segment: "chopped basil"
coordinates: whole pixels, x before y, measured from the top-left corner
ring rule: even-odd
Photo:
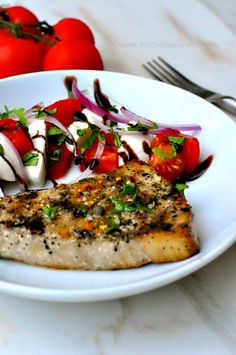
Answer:
[[[82,143],[81,148],[81,154],[83,154],[87,149],[91,147],[91,146],[94,142],[96,139],[98,135],[99,131],[98,129],[94,129],[89,137]]]
[[[62,134],[60,135],[54,137],[56,137],[56,141],[58,145],[60,145],[65,142],[65,141],[67,137],[67,135],[66,134]]]
[[[114,139],[114,143],[117,148],[120,148],[122,144],[119,134],[117,132],[116,133],[112,127],[110,130],[109,128],[109,132],[112,133]]]
[[[146,211],[149,209],[144,206],[142,206],[139,202],[135,201],[135,200],[129,203],[125,202],[122,201],[114,197],[109,198],[114,205],[114,209],[110,211],[115,214],[119,214],[122,212],[135,212],[138,210],[142,210]]]
[[[25,166],[37,166],[38,164],[39,158],[39,154],[37,153],[32,152],[29,152],[25,153],[22,160],[23,160],[24,167]]]
[[[53,126],[49,128],[48,133],[49,136],[60,135],[64,133],[63,130],[55,126]]]
[[[128,183],[126,184],[125,184],[121,193],[121,195],[127,195],[134,196],[136,193],[136,187],[134,183]]]
[[[171,145],[173,149],[176,153],[180,152],[182,148],[185,141],[185,137],[179,137],[171,136],[167,136],[167,138],[171,144]]]
[[[4,156],[4,149],[2,145],[0,143],[0,156]]]
[[[157,124],[155,123],[152,124],[152,126],[148,126],[140,122],[137,122],[135,125],[128,127],[128,131],[142,131],[146,132],[145,131],[158,128]]]
[[[57,149],[53,151],[48,157],[50,160],[55,161],[60,161],[61,155],[61,149]]]
[[[86,130],[81,129],[77,129],[77,131],[76,132],[79,137],[82,137],[84,135],[85,131]]]
[[[183,183],[177,183],[176,182],[175,187],[180,193],[184,195],[185,189],[189,188],[189,186]]]
[[[156,155],[162,160],[163,160],[167,158],[171,159],[172,158],[176,156],[176,151],[172,150],[174,151],[171,153],[159,148],[160,147],[154,147],[153,149],[152,147],[152,152]]]
[[[120,225],[120,220],[118,216],[113,216],[110,220],[108,225],[105,231],[106,235],[107,234],[110,232],[118,229]]]
[[[100,131],[98,134],[98,139],[101,141],[105,140],[105,138],[104,133],[103,135]]]
[[[5,118],[9,118],[12,114],[17,116],[19,120],[19,122],[23,125],[27,125],[28,123],[28,122],[24,114],[25,110],[23,107],[22,109],[22,107],[10,110],[9,109],[7,106],[4,106],[5,110],[4,112],[0,113],[0,117],[1,119]]]
[[[39,118],[52,115],[57,112],[57,108],[48,109],[44,108],[39,108],[41,109],[36,109],[32,111],[35,113],[36,113],[36,117]]]
[[[45,206],[42,208],[43,214],[44,217],[49,219],[51,220],[55,218],[58,208],[58,206],[50,207]]]

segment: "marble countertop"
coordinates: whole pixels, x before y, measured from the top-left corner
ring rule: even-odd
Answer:
[[[184,355],[235,354],[236,344],[236,287],[235,278],[236,256],[236,244],[225,253],[203,269],[177,282],[154,291],[132,297],[105,302],[68,304],[33,301],[0,294],[0,355],[6,355],[124,355],[163,355],[176,354]],[[53,23],[63,17],[77,17],[83,19],[93,30],[97,46],[101,52],[106,70],[115,71],[150,77],[142,67],[142,63],[159,55],[172,62],[193,79],[212,89],[236,96],[236,0],[228,0],[224,2],[220,0],[146,0],[145,2],[132,0],[66,0],[49,1],[45,0],[18,0],[7,3],[23,5],[33,10],[41,18]]]

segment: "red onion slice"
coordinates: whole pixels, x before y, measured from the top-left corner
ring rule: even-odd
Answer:
[[[106,118],[114,122],[123,123],[128,124],[130,120],[126,117],[115,113],[111,113],[104,110],[98,106],[91,100],[82,93],[79,89],[75,81],[73,81],[72,86],[72,91],[74,96],[79,100],[82,105],[94,113],[102,117],[106,116]]]
[[[158,122],[157,124],[159,128],[155,129],[148,130],[147,132],[150,134],[157,134],[161,132],[161,130],[168,128],[173,129],[175,129],[181,131],[197,131],[201,130],[201,126],[197,124],[170,124],[160,123]]]
[[[134,121],[139,122],[147,126],[152,126],[153,124],[153,122],[152,121],[142,117],[129,110],[123,106],[122,105],[121,109],[120,109],[124,116],[125,116],[129,119]]]
[[[43,119],[44,121],[52,124],[56,126],[66,133],[70,138],[72,142],[74,148],[73,151],[74,156],[78,156],[77,149],[77,145],[75,140],[73,136],[69,130],[58,120],[55,117],[51,116],[45,116],[47,117],[43,117]]]
[[[14,169],[16,174],[16,179],[18,179],[20,186],[21,190],[24,191],[27,180],[25,169],[21,158],[17,150],[10,140],[4,135],[5,134],[0,133],[0,143],[2,143],[4,149],[6,149],[10,157],[11,155],[11,159],[9,159],[9,163],[13,166],[9,166]]]

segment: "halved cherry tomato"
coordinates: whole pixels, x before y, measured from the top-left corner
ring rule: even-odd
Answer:
[[[81,40],[82,40],[92,43],[90,44],[94,44],[94,37],[92,32],[88,26],[83,22],[80,20],[73,18],[64,18],[58,22],[53,26],[55,33],[55,34],[59,39],[63,41],[66,40],[73,38],[74,41]]]
[[[81,41],[75,42],[74,37],[57,43],[49,50],[45,58],[44,63],[44,70],[72,69],[84,69],[103,70],[103,64],[102,59],[99,52],[96,47],[92,44],[86,41]]]
[[[156,135],[151,144],[152,152],[150,156],[149,162],[158,173],[163,177],[172,182],[175,182],[179,178],[186,178],[194,169],[197,165],[199,161],[200,154],[200,150],[199,141],[194,137],[182,134],[177,130],[167,129]]]
[[[79,112],[83,111],[80,103],[78,99],[73,98],[69,98],[67,99],[63,99],[56,102],[46,107],[46,110],[51,110],[56,109],[55,113],[50,114],[56,118],[65,126],[68,127],[74,120],[75,113],[79,111]]]
[[[103,154],[101,158],[99,159],[99,163],[98,165],[94,170],[95,173],[107,173],[117,168],[118,168],[119,158],[118,154],[118,150],[115,146],[114,144],[114,140],[112,134],[107,134],[106,137],[106,142]],[[84,154],[84,158],[80,166],[81,170],[83,171],[90,163],[94,158],[98,143],[98,139],[96,139],[92,146],[86,150]]]
[[[64,177],[68,171],[72,164],[73,158],[73,154],[69,151],[64,143],[60,145],[55,143],[51,143],[49,142],[47,150],[47,176],[52,179],[58,179]]]
[[[21,157],[27,152],[28,152],[34,149],[33,144],[27,133],[24,129],[19,123],[19,122],[14,120],[10,118],[5,118],[7,119],[0,119],[0,132],[4,134],[13,144]]]

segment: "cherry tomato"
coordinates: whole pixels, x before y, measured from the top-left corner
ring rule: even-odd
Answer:
[[[16,38],[11,35],[7,35],[3,33],[4,34],[0,34],[0,78],[31,72],[41,71],[43,68],[43,56],[40,48],[36,42],[26,39],[20,38]]]
[[[194,169],[197,165],[199,160],[200,153],[200,149],[198,140],[194,137],[182,134],[178,130],[167,129],[166,130],[156,135],[154,139],[151,144],[152,152],[150,156],[149,162],[158,173],[163,177],[172,182],[174,182],[179,178],[184,178],[188,176]]]
[[[73,98],[70,98],[66,99],[60,100],[46,107],[46,110],[51,110],[56,109],[56,112],[51,115],[59,120],[64,126],[68,127],[74,120],[75,113],[78,111],[81,112],[82,110],[81,104],[80,104],[79,100]]]
[[[103,70],[103,63],[100,55],[96,47],[89,42],[81,41],[75,42],[73,38],[72,39],[58,42],[49,50],[45,58],[44,63],[44,70],[70,69],[86,69]]]
[[[15,147],[21,157],[27,152],[28,152],[34,149],[33,144],[27,133],[21,125],[16,121],[10,118],[5,118],[7,119],[0,119],[0,132],[4,134],[7,138],[8,137]]]
[[[115,147],[113,137],[111,134],[107,134],[106,142],[103,154],[101,158],[99,160],[99,164],[94,170],[95,173],[107,173],[117,168],[118,168],[119,157],[118,156],[118,149]],[[85,169],[94,158],[98,143],[98,139],[96,139],[92,146],[85,151],[84,156],[83,162],[82,162],[80,167],[82,171]]]
[[[22,29],[27,32],[32,33],[36,33],[38,32],[36,28],[34,27],[38,24],[38,19],[34,13],[24,7],[20,6],[13,6],[4,9],[9,22],[10,22],[18,24],[23,24]]]
[[[47,176],[52,179],[58,179],[64,177],[68,171],[72,164],[73,158],[73,154],[69,151],[64,143],[60,145],[60,144],[53,143],[49,142],[48,144],[47,151]]]
[[[82,40],[92,43],[90,44],[94,44],[94,37],[92,32],[88,26],[83,22],[80,20],[73,18],[64,18],[57,23],[53,26],[54,28],[55,34],[59,39],[63,41],[66,40],[73,38],[73,40]]]

